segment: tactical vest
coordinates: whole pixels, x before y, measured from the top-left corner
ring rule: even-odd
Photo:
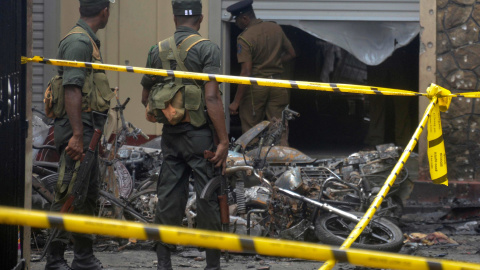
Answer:
[[[164,79],[164,82],[155,84],[152,88],[149,95],[148,114],[154,115],[156,121],[165,124],[175,125],[181,122],[189,122],[194,126],[199,127],[205,125],[207,121],[204,109],[205,105],[204,92],[203,88],[198,85],[194,79],[192,82],[185,82],[180,78],[169,76]],[[184,62],[190,49],[199,43],[207,40],[198,35],[194,34],[185,38],[177,47],[173,36],[158,43],[159,51],[159,56],[162,62],[163,69],[171,70],[170,60],[177,63],[175,70],[182,71],[188,71],[184,64]]]
[[[95,111],[104,112],[110,108],[110,100],[114,97],[114,93],[111,90],[106,74],[102,72],[94,72],[93,69],[86,69],[87,75],[82,90],[82,111],[85,112]],[[46,115],[51,118],[61,118],[66,115],[63,82],[62,76],[56,74],[50,81],[45,92],[44,101]],[[96,63],[102,63],[99,49],[96,44],[87,32],[81,27],[77,26],[70,31],[60,42],[72,34],[83,34],[90,38],[93,49],[91,62]]]

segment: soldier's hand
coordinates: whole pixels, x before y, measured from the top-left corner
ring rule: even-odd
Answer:
[[[67,146],[65,149],[66,154],[72,158],[74,160],[79,160],[82,158],[83,150],[83,136],[76,136],[74,135],[69,141]]]
[[[228,142],[226,143],[220,143],[217,145],[217,149],[213,158],[209,159],[209,161],[213,163],[217,168],[220,167],[222,168],[222,175],[224,175],[226,171],[226,160],[228,153]]]
[[[232,102],[229,106],[229,110],[231,115],[237,115],[238,113],[239,104],[238,103],[234,101],[235,102]]]

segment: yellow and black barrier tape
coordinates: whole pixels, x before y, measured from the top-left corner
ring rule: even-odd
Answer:
[[[405,90],[375,87],[370,86],[311,82],[268,79],[225,75],[198,73],[117,65],[102,64],[51,59],[35,56],[31,58],[21,57],[21,63],[35,62],[59,66],[65,66],[81,68],[89,68],[122,72],[128,72],[161,76],[174,76],[180,78],[229,83],[278,87],[308,90],[314,90],[342,93],[387,95],[404,96],[427,96],[431,101],[420,124],[401,157],[370,207],[355,228],[341,247],[342,250],[350,247],[370,221],[390,189],[418,141],[420,134],[424,129],[428,119],[432,115],[433,121],[428,122],[429,135],[427,139],[429,144],[428,152],[430,165],[430,173],[434,183],[444,184],[448,185],[445,152],[441,127],[440,111],[447,111],[452,97],[479,98],[480,92],[472,92],[452,94],[448,90],[434,84],[429,87],[426,94]],[[320,269],[330,269],[335,265],[335,260],[329,260]]]
[[[248,253],[256,253],[271,256],[287,257],[321,261],[332,259],[364,267],[416,270],[436,270],[440,269],[463,270],[469,270],[480,269],[480,264],[433,259],[390,253],[354,249],[340,250],[324,245],[258,237],[250,237],[227,233],[168,226],[162,226],[133,222],[68,214],[59,214],[8,207],[0,207],[0,224],[29,226],[39,228],[49,228],[54,227],[77,233],[99,234],[127,238],[131,237],[142,240],[160,240],[166,243],[178,245],[190,245],[208,248],[222,249]]]
[[[443,140],[441,132],[441,128],[439,110],[439,103],[441,103],[442,110],[447,110],[450,103],[451,97],[440,99],[436,98],[439,92],[443,91],[448,95],[449,91],[433,84],[426,90],[431,100],[417,128],[398,161],[379,192],[364,215],[341,246],[340,249],[348,249],[362,233],[371,220],[395,181],[398,175],[403,168],[413,150],[418,142],[420,135],[425,129],[428,122],[428,138],[429,144],[434,144],[439,147],[435,153],[435,155],[442,156],[442,151],[441,147],[443,147],[443,157],[445,157],[445,151],[443,145]],[[445,176],[441,177],[446,180],[446,160],[441,168],[445,171],[432,170],[432,166],[437,167],[437,162],[441,162],[443,161],[432,160],[430,164],[430,172],[433,180],[436,172]],[[318,270],[331,270],[335,264],[335,260],[329,260],[322,265]],[[435,130],[434,135],[430,130]],[[431,147],[429,146],[429,156]],[[431,135],[434,139],[430,139]],[[434,143],[431,141],[437,141]],[[440,143],[440,138],[442,138]]]
[[[33,62],[58,66],[62,66],[82,68],[89,68],[120,72],[126,72],[153,75],[166,77],[173,76],[180,78],[208,81],[215,81],[221,83],[228,83],[267,86],[285,88],[308,90],[315,90],[340,93],[370,94],[379,95],[410,96],[428,96],[428,94],[406,90],[378,87],[373,86],[314,82],[286,80],[271,79],[237,76],[188,72],[160,69],[138,67],[119,65],[105,64],[86,62],[70,61],[66,60],[45,58],[40,56],[35,56],[31,58],[21,56],[21,64]],[[438,97],[453,97],[480,98],[480,92],[467,92],[455,94],[441,95]]]
[[[441,121],[440,112],[444,112],[448,110],[452,99],[450,91],[437,85],[433,84],[427,89],[428,96],[432,102],[435,102],[435,106],[433,107],[428,125],[427,139],[428,143],[427,153],[429,164],[429,170],[432,181],[436,184],[442,184],[448,186],[446,156]],[[464,97],[464,94],[457,94],[458,97]],[[445,97],[439,97],[441,96],[447,96]]]
[[[215,81],[221,83],[228,83],[252,85],[266,86],[297,89],[308,90],[318,90],[330,92],[347,93],[385,95],[408,96],[425,96],[425,94],[405,90],[359,85],[325,83],[270,79],[237,76],[214,74],[199,73],[159,69],[147,68],[128,66],[82,62],[46,58],[38,56],[31,57],[33,58],[21,57],[21,64],[33,62],[58,66],[62,66],[82,68],[89,68],[112,71],[123,72],[127,72],[152,75],[167,77],[172,76],[180,78],[208,81]]]

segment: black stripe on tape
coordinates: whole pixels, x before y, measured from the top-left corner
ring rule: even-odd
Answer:
[[[44,60],[40,61],[38,62],[44,64],[50,63],[50,60],[47,58],[41,58]]]
[[[208,74],[209,80],[212,81],[217,81],[216,76],[212,74]]]
[[[85,66],[88,68],[92,68],[92,63],[90,62],[85,62]]]
[[[421,128],[423,131],[424,127],[420,125],[419,128]]]
[[[241,237],[239,238],[241,246],[243,251],[249,253],[257,253],[255,248],[255,244],[253,240],[251,239],[241,238]]]
[[[297,82],[293,81],[289,81],[291,85],[292,88],[295,89],[299,89]]]
[[[145,232],[148,238],[148,239],[155,240],[161,240],[160,233],[158,228],[146,227],[144,228]]]
[[[443,137],[441,134],[441,136],[435,139],[428,142],[428,147],[431,148],[436,146],[442,143],[443,141]]]
[[[63,230],[64,228],[64,222],[62,217],[50,216],[48,216],[48,220],[51,228],[52,227],[57,228]]]
[[[379,89],[375,87],[371,87],[371,91],[372,89],[376,95],[383,95],[383,93],[378,90]]]
[[[332,83],[331,82],[330,86],[333,90],[335,92],[339,92],[340,93],[341,92],[337,85],[338,84]]]
[[[339,261],[340,262],[349,262],[348,260],[348,256],[346,251],[342,250],[334,249],[332,249],[332,252],[334,256],[335,260]]]
[[[257,80],[252,78],[253,79],[250,79],[251,86],[252,85],[258,85],[258,84]]]
[[[168,70],[166,71],[168,76],[173,76],[171,77],[175,76],[174,73],[174,71],[172,70]]]
[[[443,268],[441,264],[442,263],[437,262],[427,261],[427,264],[430,270],[443,270]]]
[[[133,73],[134,72],[134,68],[131,66],[127,66],[126,68],[127,72],[132,72]]]
[[[415,96],[424,96],[422,94],[418,93],[416,93]]]
[[[438,178],[434,179],[431,180],[436,184],[441,184],[446,181],[448,180],[447,177],[447,175],[444,175]]]
[[[405,162],[403,161],[400,162],[404,165],[405,165]]]

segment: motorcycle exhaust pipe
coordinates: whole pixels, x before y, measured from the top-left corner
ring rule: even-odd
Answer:
[[[292,198],[300,200],[304,202],[309,203],[328,211],[353,221],[358,222],[360,221],[360,217],[358,217],[355,215],[332,206],[328,204],[319,202],[306,197],[286,189],[275,187],[275,189],[279,192]]]

